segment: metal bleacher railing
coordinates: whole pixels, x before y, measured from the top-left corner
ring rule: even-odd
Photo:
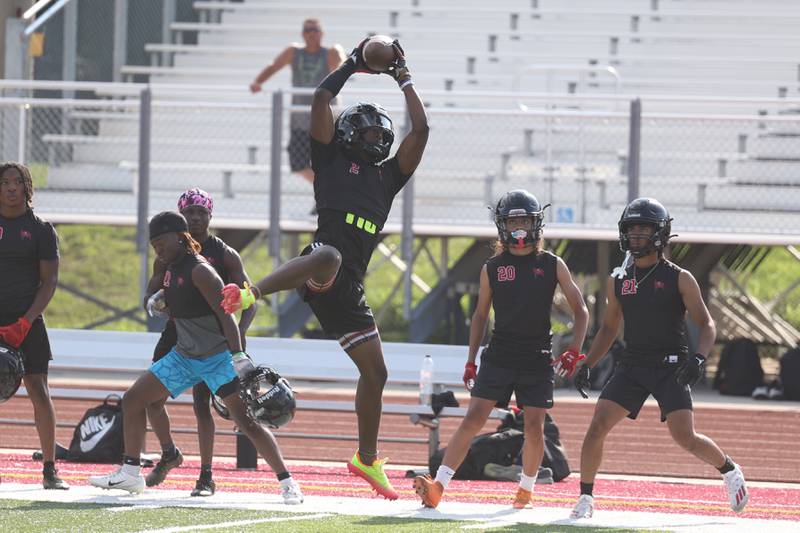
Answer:
[[[406,314],[410,311],[414,238],[463,236],[488,240],[495,233],[486,209],[504,191],[523,186],[549,204],[547,236],[553,239],[615,240],[617,217],[632,194],[654,196],[669,206],[680,241],[705,243],[777,245],[800,244],[800,158],[796,157],[800,136],[799,100],[787,98],[717,98],[702,96],[649,96],[495,92],[427,91],[420,89],[428,107],[431,135],[421,166],[394,206],[384,232],[402,236],[398,257],[388,248],[381,253],[402,265]],[[119,224],[139,227],[137,243],[144,277],[148,261],[145,222],[155,212],[173,208],[176,197],[188,186],[201,186],[215,195],[215,227],[269,231],[269,256],[280,263],[282,234],[314,231],[312,186],[289,171],[286,149],[290,113],[305,111],[288,103],[295,88],[252,97],[243,86],[20,81],[0,80],[0,153],[4,159],[20,159],[31,167],[36,181],[36,210],[55,223]],[[342,106],[360,99],[378,100],[395,116],[397,134],[402,136],[404,108],[397,90],[375,90],[369,78],[356,78],[342,94]]]

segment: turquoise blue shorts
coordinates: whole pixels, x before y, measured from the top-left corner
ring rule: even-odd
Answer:
[[[234,369],[230,351],[227,350],[203,359],[195,359],[182,356],[173,348],[168,354],[151,365],[149,371],[154,374],[169,392],[173,399],[189,388],[202,381],[206,383],[209,389],[214,393],[221,387],[235,380],[237,376]]]

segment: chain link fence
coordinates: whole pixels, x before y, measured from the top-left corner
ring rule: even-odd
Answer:
[[[630,112],[611,109],[588,110],[541,106],[523,111],[488,95],[482,103],[459,102],[457,93],[434,97],[428,111],[431,132],[424,156],[414,178],[412,210],[403,208],[403,195],[398,195],[388,223],[401,224],[405,215],[416,223],[458,227],[467,235],[488,224],[486,207],[507,190],[525,187],[551,206],[547,222],[552,227],[613,229],[628,196],[630,165]],[[312,184],[302,175],[310,170],[305,107],[291,104],[291,91],[254,98],[241,91],[229,94],[219,87],[195,91],[172,91],[155,87],[150,115],[150,212],[174,207],[175,198],[189,186],[200,186],[215,195],[219,219],[266,221],[279,208],[281,220],[314,225]],[[796,155],[800,136],[800,119],[795,115],[682,115],[644,112],[641,121],[639,194],[659,198],[673,213],[678,232],[800,234],[797,215],[800,161]],[[135,217],[140,150],[138,85],[104,85],[91,92],[86,86],[36,92],[65,98],[23,98],[18,87],[6,87],[1,102],[0,148],[4,159],[22,159],[34,168],[43,209],[51,212]],[[344,95],[335,112],[359,100],[383,102],[394,121],[396,151],[408,126],[402,101],[392,93]],[[747,224],[731,214],[746,216]]]

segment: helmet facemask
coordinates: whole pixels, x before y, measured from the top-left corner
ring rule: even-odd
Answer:
[[[241,384],[240,394],[247,407],[249,416],[255,421],[264,426],[274,429],[284,425],[293,419],[296,407],[296,403],[292,389],[288,381],[269,367],[259,366],[244,379]]]
[[[347,153],[353,157],[371,164],[377,164],[388,158],[394,139],[392,122],[387,113],[379,106],[375,104],[358,104],[343,111],[337,119],[335,126],[336,139]]]
[[[656,221],[655,220],[624,220],[619,222],[619,241],[621,250],[630,252],[634,258],[644,257],[655,251],[662,252],[668,241],[669,235],[669,223],[663,225]],[[634,225],[646,225],[653,227],[653,231],[644,245],[635,249],[631,248],[630,237],[628,233],[629,228]]]
[[[518,210],[512,210],[506,217],[496,217],[495,221],[498,231],[499,238],[502,243],[513,248],[520,248],[537,243],[541,237],[543,225],[543,210],[537,213],[529,214],[524,210],[520,210],[519,214],[514,212]],[[515,219],[528,218],[532,221],[530,228],[518,228],[512,231],[509,228],[508,220]]]

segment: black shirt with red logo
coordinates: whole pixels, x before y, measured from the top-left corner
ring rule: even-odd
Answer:
[[[167,304],[172,318],[192,318],[214,314],[208,303],[203,295],[193,282],[192,277],[192,271],[197,265],[207,262],[203,256],[187,253],[181,258],[167,267],[162,283]]]
[[[343,265],[354,272],[360,280],[364,277],[372,254],[379,241],[379,235],[387,219],[394,198],[407,182],[411,175],[402,175],[395,156],[378,165],[352,160],[345,155],[335,142],[324,144],[311,137],[311,152],[312,167],[315,173],[314,190],[318,216],[318,228],[313,240],[335,246],[342,255]]]
[[[550,356],[552,335],[550,317],[553,298],[557,283],[557,256],[547,251],[534,252],[527,255],[517,256],[506,251],[491,258],[486,263],[487,273],[492,292],[492,303],[494,311],[494,327],[489,345],[482,355],[482,360],[487,360],[498,366],[509,368],[535,370],[550,364]]]
[[[640,269],[632,265],[626,270],[624,279],[614,278],[615,295],[620,304],[624,320],[624,339],[626,344],[622,359],[629,364],[647,366],[656,366],[665,362],[665,357],[672,355],[682,358],[688,353],[688,348],[685,330],[685,318],[686,308],[679,290],[678,282],[681,269],[676,265],[662,258],[658,263],[648,268]]]
[[[7,218],[0,216],[0,306],[2,315],[19,318],[27,312],[34,300],[40,285],[39,261],[58,260],[59,255],[57,234],[52,224],[41,219],[29,209],[21,216],[14,218]]]
[[[222,279],[224,283],[230,283],[229,274],[225,266],[224,258],[229,246],[221,239],[214,235],[210,235],[201,245],[201,251],[200,253],[217,272]]]

